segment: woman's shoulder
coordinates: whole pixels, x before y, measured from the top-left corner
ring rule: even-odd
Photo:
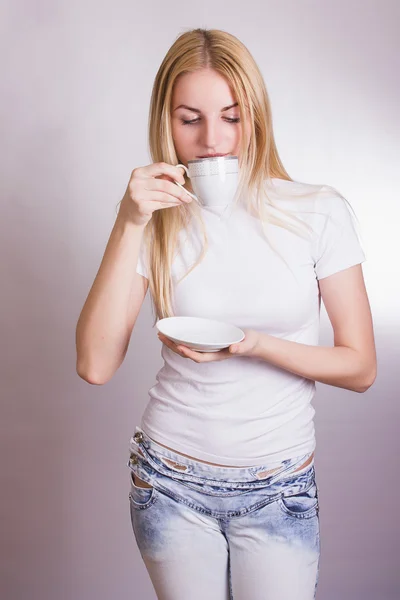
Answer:
[[[313,184],[301,181],[275,178],[267,179],[266,191],[273,204],[279,207],[290,210],[302,212],[306,212],[311,211],[317,213],[328,214],[337,206],[347,202],[337,189],[327,184]]]
[[[316,183],[310,183],[302,181],[290,179],[282,179],[273,177],[266,180],[266,187],[271,190],[275,190],[285,197],[285,195],[293,195],[293,197],[299,197],[311,195],[316,195],[321,191],[331,187],[326,184]]]

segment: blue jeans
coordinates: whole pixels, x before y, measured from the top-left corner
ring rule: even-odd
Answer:
[[[126,465],[131,469],[130,514],[135,539],[159,600],[313,600],[315,596],[318,578],[320,549],[318,495],[313,462],[294,473],[312,454],[285,460],[271,473],[264,477],[264,472],[271,471],[271,465],[240,467],[215,466],[185,457],[158,444],[136,426],[136,432],[130,441],[130,459]]]

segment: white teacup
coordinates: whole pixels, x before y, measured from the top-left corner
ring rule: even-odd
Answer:
[[[183,168],[190,179],[195,195],[185,190],[190,196],[199,202],[204,206],[226,206],[231,203],[235,196],[238,187],[239,169],[238,156],[222,156],[197,159],[188,161],[188,167],[182,164],[175,165]],[[178,186],[183,187],[179,182],[175,182]]]

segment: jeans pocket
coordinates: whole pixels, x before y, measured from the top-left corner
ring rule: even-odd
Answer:
[[[319,506],[318,497],[318,492],[316,484],[314,480],[310,487],[304,490],[290,494],[289,490],[282,495],[277,501],[279,507],[285,514],[298,519],[307,519],[318,515]]]
[[[134,478],[134,473],[135,472],[131,471],[130,476],[130,483],[131,483],[129,495],[130,503],[132,508],[137,510],[141,510],[149,508],[155,501],[157,496],[157,492],[153,486],[149,487],[142,487],[136,484]],[[139,477],[136,475],[137,479]]]

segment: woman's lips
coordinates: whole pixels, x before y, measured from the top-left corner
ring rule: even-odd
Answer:
[[[225,154],[219,153],[215,154],[209,154],[198,156],[196,157],[199,158],[210,158],[226,156],[229,154],[227,153]]]

